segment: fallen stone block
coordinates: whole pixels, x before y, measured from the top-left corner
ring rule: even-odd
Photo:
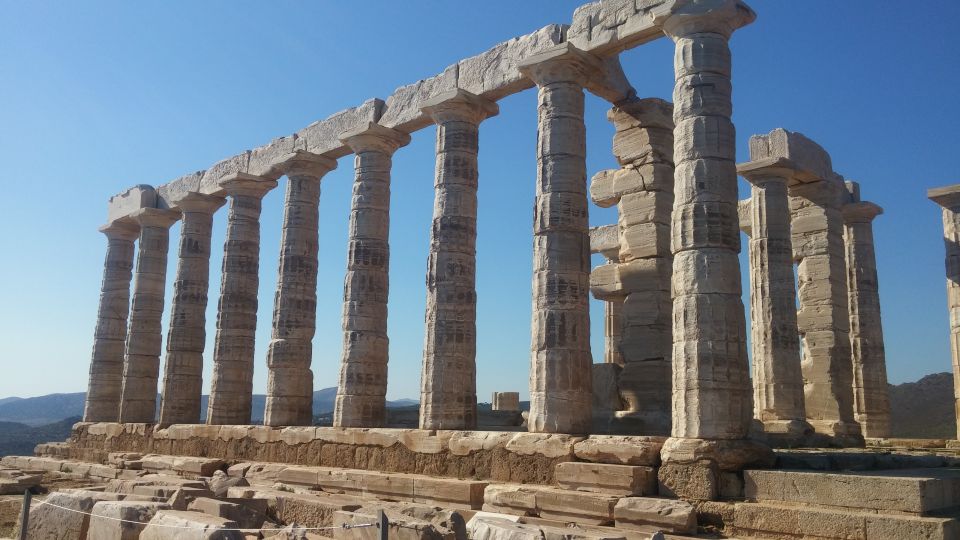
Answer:
[[[91,512],[88,535],[90,539],[105,540],[135,540],[139,538],[141,533],[157,512],[161,510],[169,509],[169,504],[156,502],[124,501],[102,501],[95,504]]]
[[[681,534],[692,534],[696,532],[697,522],[697,512],[691,504],[684,501],[639,497],[627,497],[619,500],[614,509],[616,526],[627,529],[644,527],[650,525],[659,527],[666,531]]]
[[[147,527],[140,536],[140,540],[244,540],[244,534],[236,530],[230,530],[240,528],[237,523],[231,520],[202,513],[171,510],[159,510],[150,521]]]
[[[173,470],[178,472],[191,474],[199,476],[208,477],[212,476],[217,471],[223,469],[225,465],[222,460],[214,458],[182,457],[174,459]]]
[[[549,487],[507,484],[488,485],[484,494],[483,511],[540,517],[550,519],[597,525],[611,524],[614,520],[613,510],[618,497],[604,494],[568,490]]]
[[[31,508],[27,533],[31,540],[62,540],[82,539],[86,538],[90,523],[89,514],[96,503],[103,501],[116,501],[126,497],[126,494],[108,493],[78,490],[70,492],[59,492],[51,493],[46,499],[34,501]]]
[[[589,491],[623,496],[632,495],[655,495],[657,491],[657,479],[656,470],[651,467],[575,462],[559,463],[555,470],[555,477],[559,486],[566,489]]]
[[[250,529],[260,528],[266,519],[265,512],[257,512],[251,506],[243,505],[233,502],[202,497],[194,500],[188,505],[188,510],[199,512],[226,519],[238,523],[241,528]]]

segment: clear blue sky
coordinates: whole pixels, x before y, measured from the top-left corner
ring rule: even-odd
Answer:
[[[96,227],[104,223],[107,197],[137,183],[160,184],[374,97],[386,98],[395,88],[438,73],[452,63],[550,23],[568,23],[578,0],[279,2],[227,1],[193,2],[0,2],[0,179],[0,398],[85,390],[105,244]],[[837,171],[862,183],[864,196],[887,210],[875,223],[889,378],[899,383],[950,368],[939,208],[925,199],[926,188],[960,182],[957,92],[960,82],[955,24],[960,16],[960,2],[931,0],[906,8],[901,2],[755,0],[758,22],[733,36],[734,97],[740,161],[746,160],[746,138],[781,126],[807,134],[830,151]],[[535,174],[536,94],[528,91],[501,101],[501,115],[484,123],[481,132],[478,298],[478,393],[482,401],[494,390],[526,390],[530,323],[531,221]],[[433,129],[427,129],[396,155],[393,178],[389,396],[418,396],[425,297],[424,280],[433,195]],[[340,321],[352,160],[346,157],[323,181],[318,323],[314,365],[316,389],[336,384],[341,345]],[[260,307],[255,390],[263,392],[282,210],[282,185],[264,200]],[[624,69],[641,96],[672,96],[672,44],[665,39],[623,54]],[[589,96],[587,118],[590,174],[614,166],[605,102]],[[214,322],[226,211],[215,217],[209,319]],[[593,301],[594,360],[602,362],[602,305]],[[592,209],[593,225],[613,222],[612,212]],[[172,279],[177,258],[172,248],[168,275]],[[213,344],[207,343],[207,382]],[[180,228],[173,228],[170,243],[176,246]]]

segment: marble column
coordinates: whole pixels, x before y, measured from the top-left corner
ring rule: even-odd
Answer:
[[[809,423],[820,433],[833,437],[836,443],[847,446],[858,446],[862,444],[861,428],[854,418],[853,391],[853,370],[850,345],[847,279],[843,233],[843,220],[840,207],[849,196],[842,182],[837,177],[790,187],[792,247],[797,270],[799,308],[797,318],[802,344],[802,368],[805,385],[805,407]]]
[[[960,439],[960,184],[928,190],[928,198],[942,207],[942,216],[944,232],[945,260],[947,291],[947,301],[949,313],[950,329],[950,336],[954,382],[955,407],[957,422],[958,439]]]
[[[115,220],[99,229],[107,238],[107,246],[92,356],[89,371],[88,387],[83,418],[83,422],[114,422],[118,419],[121,394],[125,344],[129,309],[130,289],[134,256],[134,242],[139,234],[139,225],[131,220]]]
[[[881,316],[872,222],[875,217],[883,212],[882,208],[871,202],[857,201],[843,206],[841,210],[844,218],[844,238],[846,253],[851,345],[853,368],[854,414],[865,437],[876,438],[890,437],[890,407]]]
[[[476,371],[476,241],[479,132],[479,122],[500,112],[497,104],[461,90],[442,94],[424,103],[422,109],[437,124],[436,153],[435,200],[426,278],[427,294],[425,322],[426,326],[422,371],[419,428],[424,429],[464,430],[477,428]]]
[[[119,417],[120,423],[153,423],[156,417],[159,370],[162,336],[161,321],[163,313],[169,240],[169,228],[181,216],[178,211],[151,208],[143,208],[130,216],[140,225],[137,258],[124,360],[123,376]]]
[[[731,58],[728,41],[734,30],[753,21],[755,14],[742,3],[731,0],[705,4],[685,4],[662,23],[663,31],[675,41],[674,138],[675,181],[672,226],[673,273],[672,278],[673,312],[673,376],[672,437],[688,439],[742,439],[747,436],[753,406],[747,361],[744,308],[741,299],[737,183],[735,159],[735,130],[731,119]]]
[[[531,351],[529,432],[587,434],[591,430],[592,410],[592,359],[590,345],[589,297],[590,262],[584,114],[584,85],[588,79],[603,77],[601,60],[566,43],[521,62],[520,70],[538,85],[538,168],[534,217],[532,336]]]
[[[739,165],[739,172],[751,185],[751,201],[744,208],[749,211],[750,221],[749,259],[750,267],[750,300],[754,398],[754,417],[763,424],[764,431],[773,436],[800,438],[812,432],[813,428],[807,423],[804,402],[804,388],[797,323],[796,298],[791,235],[788,185],[794,182],[795,168],[786,160],[763,160]]]
[[[622,367],[624,363],[620,348],[622,336],[622,329],[621,327],[623,307],[624,303],[622,299],[612,299],[604,302],[604,363],[616,364]]]
[[[161,426],[176,424],[199,424],[201,416],[201,406],[203,359],[206,337],[205,327],[209,285],[209,262],[213,215],[225,202],[224,198],[190,191],[176,205],[183,215],[182,219],[178,266],[174,287],[166,348],[159,420]]]
[[[393,152],[411,141],[408,134],[369,122],[365,127],[342,134],[340,138],[355,154],[355,177],[350,218],[347,273],[345,277],[343,319],[344,343],[333,423],[336,427],[383,427],[386,420],[385,399],[387,384],[388,341],[387,324],[389,245],[390,176]]]
[[[287,180],[277,287],[274,305],[272,337],[267,354],[268,380],[264,424],[270,426],[312,426],[313,373],[311,369],[312,355],[312,341],[316,328],[318,253],[319,204],[322,177],[337,166],[336,160],[304,152],[299,152],[289,157],[282,167]]]
[[[254,365],[254,352],[258,302],[260,231],[260,218],[262,198],[278,184],[275,180],[243,173],[236,173],[221,179],[219,184],[230,199],[222,267],[221,291],[219,300],[212,381],[206,423],[212,425],[245,425],[251,422],[252,394],[252,381]]]

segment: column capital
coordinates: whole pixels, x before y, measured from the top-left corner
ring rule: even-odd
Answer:
[[[391,155],[400,148],[409,144],[411,138],[409,134],[369,121],[366,126],[340,133],[339,139],[355,153],[374,151],[382,152]]]
[[[734,31],[755,21],[756,13],[741,0],[673,0],[672,4],[666,12],[656,17],[655,24],[660,27],[665,34],[675,40],[688,35],[700,33],[710,33],[719,34],[729,38]]]
[[[929,199],[941,206],[948,209],[952,209],[960,207],[960,184],[930,189],[926,192]]]
[[[320,179],[327,173],[337,168],[337,160],[320,155],[301,150],[297,150],[282,157],[276,164],[280,171],[285,175],[289,177],[311,177],[316,179]]]
[[[261,198],[278,185],[277,181],[269,178],[243,173],[234,173],[221,178],[217,184],[226,191],[229,196],[243,195]]]
[[[768,182],[782,182],[790,186],[819,181],[818,177],[809,172],[798,167],[796,163],[789,159],[780,157],[773,157],[737,164],[737,171],[747,182],[758,186]]]
[[[178,200],[174,201],[175,207],[182,212],[186,212],[212,214],[225,204],[226,200],[223,196],[204,194],[197,192],[188,192]]]
[[[125,218],[110,221],[110,222],[98,228],[98,231],[102,233],[111,240],[115,239],[122,240],[135,240],[139,235],[139,224],[131,219]]]
[[[430,116],[434,123],[439,124],[451,121],[462,121],[477,124],[485,119],[499,114],[499,107],[496,102],[482,98],[474,94],[461,89],[458,89],[442,93],[422,103],[420,110]]]
[[[749,237],[752,237],[752,208],[753,202],[752,197],[738,201],[738,221],[740,230]]]
[[[144,208],[130,214],[130,218],[134,220],[142,227],[162,227],[167,228],[180,219],[181,213],[178,210],[150,208]]]
[[[591,80],[603,79],[603,73],[605,69],[603,61],[596,56],[579,49],[567,42],[525,59],[518,66],[519,71],[539,86],[543,86],[559,82],[567,82],[576,83],[584,86]]]
[[[862,201],[848,204],[841,207],[841,211],[845,223],[870,223],[877,216],[883,213],[882,207],[871,202]]]

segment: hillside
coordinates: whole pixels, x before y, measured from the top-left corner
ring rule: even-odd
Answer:
[[[25,399],[17,398],[0,398],[0,422],[10,422],[35,426],[42,426],[56,422],[69,417],[81,417],[83,413],[85,393],[71,393],[67,394],[53,394]],[[313,414],[318,415],[333,412],[336,393],[335,386],[314,391],[313,400]],[[262,422],[265,408],[265,395],[254,394],[252,404],[252,422],[257,423]],[[388,406],[393,407],[415,405],[417,400],[401,399],[396,401],[388,401]],[[201,402],[202,421],[205,418],[208,396],[203,394]]]
[[[72,425],[81,419],[77,417],[71,417],[57,422],[41,426],[33,427],[18,423],[6,422],[0,422],[0,457],[8,455],[32,455],[35,445],[42,442],[58,442],[66,440],[70,434]]]
[[[951,439],[956,437],[956,424],[954,404],[953,376],[949,373],[939,373],[926,376],[916,382],[890,386],[891,417],[891,429],[893,437],[918,438],[947,438]]]

